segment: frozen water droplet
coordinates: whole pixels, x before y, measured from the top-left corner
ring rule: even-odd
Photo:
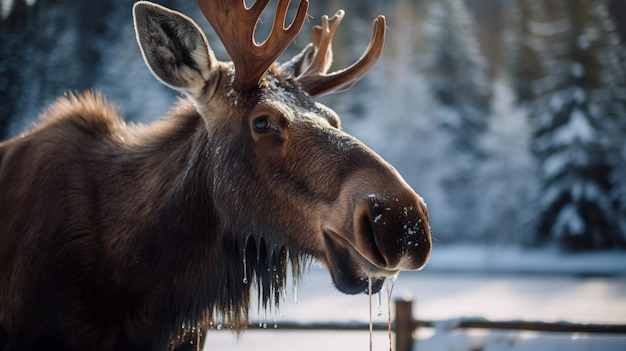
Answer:
[[[381,219],[382,218],[382,214],[377,214],[379,215],[376,215],[374,219],[374,223],[378,223]]]
[[[297,306],[298,303],[298,283],[296,278],[294,276],[293,283],[293,287],[294,301]]]
[[[377,294],[376,292],[377,302],[378,312],[377,316],[381,316],[382,314],[382,295],[380,291]]]
[[[248,284],[247,270],[246,255],[246,250],[244,246],[243,251],[243,282],[244,284]]]

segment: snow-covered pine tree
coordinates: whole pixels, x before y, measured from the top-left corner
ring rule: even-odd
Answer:
[[[561,1],[524,3],[525,23],[527,36],[524,57],[535,58],[526,62],[518,80],[528,80],[528,84],[520,84],[524,88],[522,96],[528,99],[533,130],[532,147],[539,163],[541,190],[538,205],[538,225],[534,242],[541,243],[556,241],[567,250],[582,250],[620,246],[624,244],[624,238],[619,232],[620,213],[617,209],[614,194],[615,185],[611,178],[616,166],[615,145],[623,145],[624,135],[619,136],[615,129],[623,118],[619,113],[608,113],[612,105],[607,98],[616,87],[608,78],[616,74],[612,67],[604,62],[607,50],[612,50],[611,37],[602,24],[607,20],[603,2],[590,0]]]
[[[610,178],[612,189],[612,196],[618,212],[617,219],[619,236],[617,240],[622,243],[622,246],[626,245],[626,141],[626,90],[626,24],[621,21],[625,15],[621,10],[626,8],[623,2],[613,0],[608,2],[606,8],[602,3],[596,4],[593,10],[597,12],[601,22],[601,29],[604,34],[603,46],[598,52],[598,59],[604,68],[601,79],[604,83],[603,89],[598,89],[594,96],[606,122],[602,124],[608,135],[608,155],[609,161],[613,168]]]
[[[486,79],[486,72],[485,65],[476,36],[475,26],[469,13],[462,0],[444,0],[433,2],[430,7],[430,21],[429,25],[430,39],[432,49],[431,63],[427,70],[428,77],[434,96],[444,108],[440,118],[439,123],[454,134],[457,146],[462,153],[471,154],[477,156],[481,154],[478,141],[487,128],[488,122],[490,99],[490,91]]]
[[[488,127],[491,92],[486,77],[486,71],[484,62],[475,33],[475,27],[463,0],[444,0],[431,2],[427,26],[431,48],[430,64],[425,71],[433,96],[439,105],[432,118],[438,123],[443,133],[447,135],[450,142],[444,149],[438,150],[440,162],[448,164],[449,172],[443,175],[441,181],[448,200],[448,218],[440,229],[447,236],[463,239],[475,239],[483,235],[479,225],[468,226],[467,223],[477,223],[482,197],[475,185],[477,167],[484,157],[481,141]]]
[[[0,23],[0,102],[0,124],[0,137],[8,137],[21,131],[35,120],[43,107],[54,101],[57,97],[70,91],[80,91],[91,88],[98,74],[101,54],[97,46],[108,30],[117,24],[110,23],[108,15],[112,7],[117,4],[95,0],[16,0],[0,2]],[[126,10],[132,5],[132,1],[127,0]]]

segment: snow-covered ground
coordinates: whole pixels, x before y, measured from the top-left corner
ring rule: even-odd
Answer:
[[[462,317],[481,317],[494,320],[566,321],[578,323],[605,323],[626,324],[626,253],[618,252],[566,255],[550,250],[526,251],[514,248],[453,246],[438,248],[427,268],[421,272],[402,272],[394,285],[391,299],[414,298],[414,314],[418,319],[439,321],[436,329],[424,329],[417,332],[414,350],[519,350],[626,350],[626,336],[492,331],[451,331],[446,328]],[[248,330],[238,338],[228,331],[213,331],[208,335],[205,350],[281,350],[316,351],[369,350],[369,331],[287,331],[273,328],[274,321],[327,322],[367,322],[369,318],[369,297],[365,295],[355,296],[344,295],[335,290],[327,272],[321,267],[313,266],[298,285],[297,290],[290,286],[289,295],[281,306],[280,313],[253,315],[254,320],[267,320],[268,330]],[[383,292],[380,314],[377,307],[377,298],[373,297],[374,323],[387,323],[387,294]],[[390,342],[386,332],[373,332],[373,350],[389,350]]]
[[[452,245],[450,246],[434,247],[434,252],[425,270],[430,271],[492,273],[528,273],[540,275],[571,275],[586,276],[626,275],[626,252],[619,250],[570,254],[564,253],[554,248],[534,249],[525,249],[514,246],[488,246]]]

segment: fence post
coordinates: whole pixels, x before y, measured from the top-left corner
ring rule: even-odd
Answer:
[[[412,310],[413,300],[406,300],[396,299],[395,303],[396,319],[396,351],[412,351],[413,337],[413,321]]]

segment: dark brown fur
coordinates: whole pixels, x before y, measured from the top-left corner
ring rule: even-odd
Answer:
[[[188,101],[181,101],[174,109],[175,113],[150,127],[126,125],[99,94],[88,94],[59,99],[42,117],[42,124],[16,139],[0,144],[0,180],[2,195],[0,225],[2,230],[0,280],[5,283],[0,290],[0,326],[9,331],[19,329],[27,332],[15,341],[24,349],[54,346],[55,337],[73,334],[70,340],[76,349],[84,349],[96,338],[102,349],[118,348],[127,343],[134,345],[164,344],[170,336],[209,326],[196,324],[198,319],[236,324],[246,322],[250,287],[243,283],[242,253],[247,244],[250,282],[255,276],[262,291],[263,299],[276,298],[285,277],[274,279],[263,272],[273,266],[284,272],[287,258],[285,249],[265,240],[248,239],[246,233],[233,233],[217,221],[207,181],[212,178],[207,166],[211,161],[207,132],[202,119]],[[164,320],[171,320],[163,326],[154,325]],[[119,337],[123,330],[131,335]]]
[[[316,103],[292,81],[290,74],[273,66],[257,89],[243,94],[232,91],[232,67],[224,63],[210,61],[211,78],[197,95],[194,89],[162,119],[147,126],[126,124],[100,94],[89,92],[60,99],[41,116],[41,123],[20,136],[0,144],[0,350],[135,350],[196,349],[210,327],[220,322],[236,328],[246,325],[251,289],[257,288],[261,306],[277,306],[290,265],[296,277],[309,259],[315,258],[328,267],[337,288],[348,293],[365,292],[369,276],[378,292],[384,279],[403,269],[418,269],[424,265],[430,250],[430,235],[425,205],[390,165],[355,139],[340,130],[338,117],[329,109]],[[268,119],[277,130],[257,131],[253,124],[260,119]]]

